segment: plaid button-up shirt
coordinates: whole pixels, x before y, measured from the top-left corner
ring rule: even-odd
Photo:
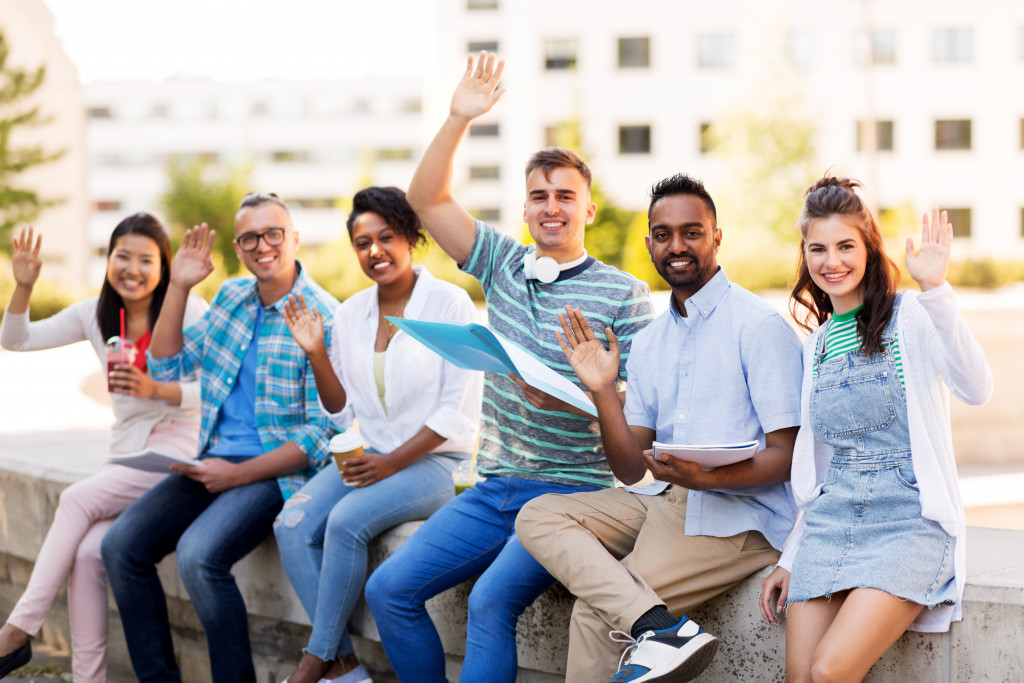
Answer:
[[[328,442],[336,430],[319,406],[313,372],[304,352],[293,339],[282,314],[287,296],[262,309],[257,353],[255,422],[263,447],[267,452],[291,440],[306,454],[309,464],[306,469],[277,477],[282,494],[286,501],[329,459]],[[201,369],[202,418],[198,453],[203,454],[217,443],[219,437],[215,430],[219,413],[237,379],[247,347],[253,342],[257,309],[262,304],[254,277],[228,279],[223,283],[206,314],[196,323],[185,330],[183,348],[176,354],[163,359],[148,358],[149,372],[155,380],[172,381]],[[338,301],[307,277],[298,263],[299,273],[290,294],[302,294],[309,306],[318,308],[328,322]],[[330,332],[327,328],[325,342],[330,346]]]

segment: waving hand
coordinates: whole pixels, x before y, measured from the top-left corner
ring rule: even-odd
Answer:
[[[953,235],[953,227],[948,221],[947,212],[934,208],[930,221],[927,212],[922,217],[922,232],[920,249],[915,256],[913,239],[908,237],[906,242],[907,264],[910,275],[919,285],[922,291],[927,291],[943,284],[948,268]]]

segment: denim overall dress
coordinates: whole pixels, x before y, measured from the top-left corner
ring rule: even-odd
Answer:
[[[883,334],[884,354],[866,355],[857,349],[823,362],[827,329],[819,335],[815,356],[817,375],[811,388],[810,418],[816,439],[835,449],[819,496],[806,514],[806,531],[793,565],[788,602],[807,600],[858,587],[872,587],[915,603],[932,606],[956,599],[953,563],[954,540],[935,521],[923,518],[912,462],[905,394],[890,345],[895,336],[900,300],[897,296],[892,316]]]

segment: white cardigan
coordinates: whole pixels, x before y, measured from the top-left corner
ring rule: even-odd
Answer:
[[[54,348],[85,340],[91,343],[105,378],[107,372],[105,343],[96,316],[98,297],[94,296],[72,305],[44,320],[30,322],[28,312],[17,315],[6,311],[0,326],[0,346],[11,351],[32,351]],[[144,447],[154,426],[160,422],[167,420],[198,423],[200,419],[200,384],[198,380],[180,382],[181,394],[180,406],[172,406],[160,400],[140,398],[124,394],[112,393],[110,397],[115,420],[111,428],[110,450],[114,453],[127,453],[140,450]],[[200,318],[207,308],[206,301],[192,294],[188,300],[184,317],[186,327]]]
[[[400,330],[395,334],[385,352],[385,396],[387,411],[382,406],[374,376],[374,347],[379,321],[378,289],[375,285],[351,296],[336,309],[332,323],[331,364],[346,392],[346,406],[341,412],[327,415],[337,426],[347,429],[356,417],[362,435],[373,450],[387,454],[407,441],[425,426],[447,439],[432,452],[473,452],[480,414],[483,374],[457,367]],[[423,266],[414,266],[417,279],[403,317],[420,320],[442,320],[463,323],[475,322],[475,309],[467,293],[457,285],[434,278]]]
[[[909,629],[918,631],[941,632],[948,630],[950,622],[961,620],[961,604],[966,576],[965,520],[953,450],[949,413],[949,392],[967,404],[979,405],[990,399],[993,389],[993,377],[982,350],[961,317],[951,285],[945,284],[925,293],[904,293],[898,315],[897,331],[903,366],[913,467],[919,486],[923,516],[939,523],[946,532],[955,539],[954,565],[957,594],[955,606],[942,605],[923,610]],[[805,515],[818,496],[833,453],[832,447],[815,440],[809,414],[813,360],[817,340],[823,328],[819,328],[805,342],[800,428],[793,454],[791,485],[801,515],[778,563],[790,572],[805,529]]]

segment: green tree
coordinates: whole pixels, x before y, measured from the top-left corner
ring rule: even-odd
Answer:
[[[9,254],[11,249],[11,232],[14,227],[35,220],[44,208],[60,203],[60,199],[43,197],[34,190],[16,185],[16,177],[27,169],[53,161],[61,157],[65,151],[46,151],[40,146],[15,147],[11,138],[17,131],[45,124],[51,119],[43,117],[38,106],[33,106],[29,100],[45,80],[45,65],[28,70],[9,66],[10,49],[5,36],[0,31],[0,249]]]
[[[206,221],[217,233],[215,247],[215,253],[220,255],[224,269],[228,275],[238,273],[239,261],[232,245],[234,220],[238,205],[249,188],[249,172],[247,168],[236,167],[217,170],[198,158],[189,159],[177,158],[170,161],[167,168],[168,188],[161,200],[176,244],[185,230]]]

